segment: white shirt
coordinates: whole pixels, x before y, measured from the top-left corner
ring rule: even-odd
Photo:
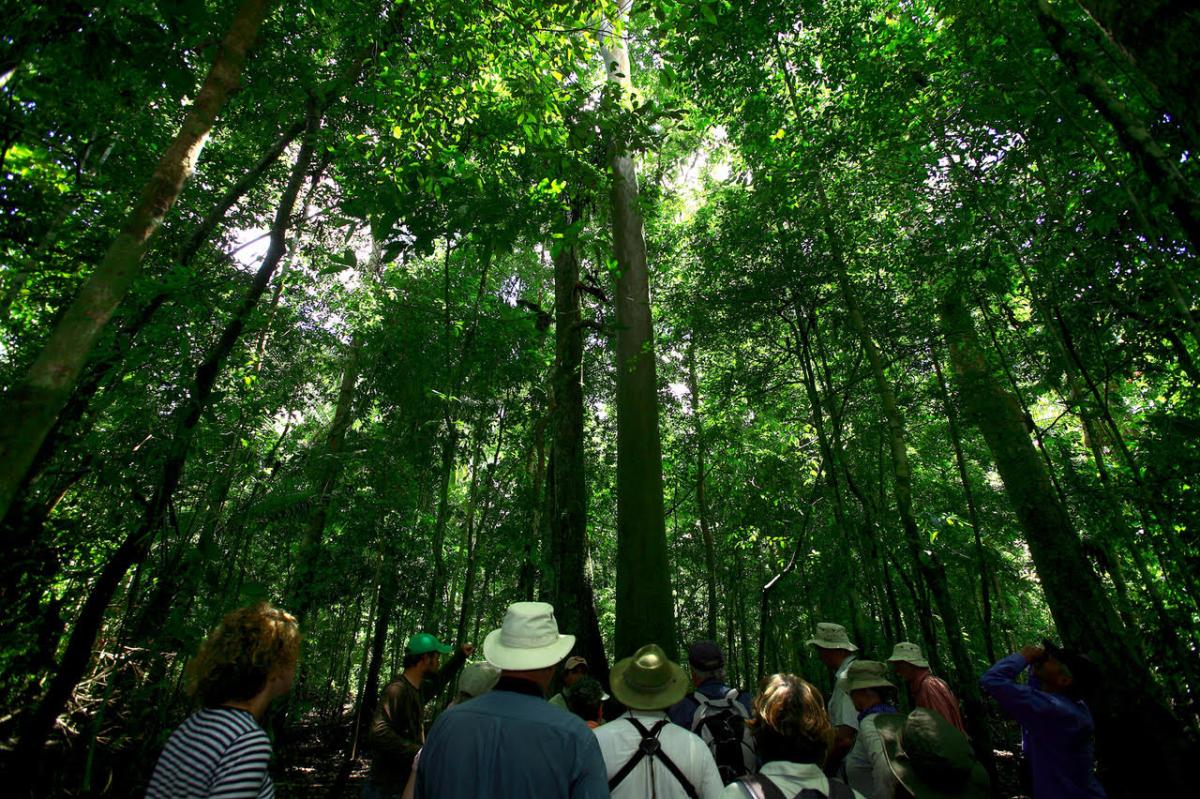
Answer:
[[[844,660],[834,675],[834,687],[827,704],[827,709],[831,725],[835,728],[839,726],[848,726],[855,730],[859,729],[858,712],[848,694],[838,687],[838,683],[848,670],[855,657],[851,656]]]
[[[662,750],[692,785],[700,799],[718,799],[724,789],[713,755],[700,737],[678,725],[668,722],[657,736]],[[641,733],[625,719],[631,716],[636,719],[648,730],[667,717],[664,711],[640,711],[634,710],[595,729],[609,779],[616,775],[636,753],[641,742]],[[610,794],[615,799],[686,799],[687,795],[678,781],[659,759],[646,756]]]
[[[868,716],[861,722],[854,746],[847,755],[844,762],[848,784],[869,799],[893,799],[895,791],[895,782],[886,758],[883,741],[876,727],[877,714]]]
[[[829,796],[829,781],[818,765],[797,763],[785,761],[772,761],[763,765],[759,772],[760,776],[766,777],[787,796],[794,796],[806,789],[818,790],[824,796]],[[748,799],[749,793],[736,781],[723,789],[719,799]],[[853,791],[855,799],[865,799],[859,792]]]

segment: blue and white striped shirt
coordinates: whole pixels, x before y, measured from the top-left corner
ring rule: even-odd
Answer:
[[[146,795],[146,799],[274,799],[275,789],[267,770],[272,751],[270,740],[249,712],[239,709],[222,707],[202,709],[189,717],[173,732],[157,762]]]

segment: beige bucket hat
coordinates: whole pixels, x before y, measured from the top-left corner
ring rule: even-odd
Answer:
[[[682,668],[668,659],[661,647],[652,644],[641,647],[634,655],[615,664],[610,675],[610,689],[617,699],[628,708],[639,710],[660,710],[670,707],[687,695],[691,687],[691,681]]]
[[[459,678],[458,687],[459,693],[474,698],[490,691],[498,682],[501,673],[493,664],[483,661],[469,664],[464,668]]]
[[[929,663],[923,656],[921,649],[917,644],[909,642],[900,642],[895,645],[892,655],[888,658],[888,662],[905,662],[921,668],[929,668]]]
[[[849,640],[847,632],[842,625],[822,622],[817,624],[815,637],[808,640],[807,644],[825,649],[839,649],[853,652],[858,651],[858,647]]]
[[[856,660],[851,663],[846,672],[837,682],[837,687],[846,693],[856,690],[868,688],[882,688],[895,689],[895,685],[886,678],[887,667],[885,663],[866,660]]]
[[[509,605],[501,627],[488,634],[482,647],[485,659],[499,669],[515,671],[535,670],[556,665],[568,655],[575,643],[575,636],[560,634],[552,605],[541,602],[517,602]]]

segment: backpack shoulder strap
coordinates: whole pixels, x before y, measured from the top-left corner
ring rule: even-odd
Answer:
[[[699,691],[695,691],[692,697],[697,703],[697,707],[693,714],[689,729],[693,732],[697,732],[706,714],[706,710],[709,706],[710,702],[709,698]]]
[[[608,782],[610,792],[614,790],[633,770],[647,755],[647,746],[639,745],[632,756]],[[646,743],[649,732],[642,724],[632,717],[626,717],[625,720],[632,724],[642,736],[642,744]]]
[[[736,782],[753,799],[787,799],[779,788],[767,778],[761,775],[748,775],[739,778]]]
[[[667,718],[656,723],[652,728],[648,729],[632,716],[626,718],[641,735],[642,739],[638,748],[630,759],[609,781],[609,791],[613,791],[634,769],[646,757],[657,758],[670,773],[674,776],[690,799],[698,799],[698,793],[683,773],[662,749],[658,736],[666,725],[672,722]]]
[[[653,755],[670,771],[690,799],[699,799],[698,793],[692,784],[678,767],[660,746]],[[655,738],[661,730],[670,720],[664,720],[656,724],[652,731]]]
[[[740,701],[738,689],[732,687],[726,697],[731,707],[741,716],[745,719],[750,719],[750,713],[746,706]]]

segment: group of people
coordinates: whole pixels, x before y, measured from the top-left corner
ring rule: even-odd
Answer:
[[[372,763],[362,799],[454,797],[635,797],[709,799],[904,799],[981,799],[989,795],[989,776],[972,749],[954,693],[931,670],[918,645],[901,641],[886,662],[861,659],[842,625],[821,622],[809,642],[834,679],[828,702],[819,689],[798,675],[781,673],[764,678],[753,697],[727,684],[723,652],[714,641],[696,641],[688,650],[687,669],[671,660],[661,646],[652,642],[613,665],[607,688],[591,675],[587,659],[575,654],[576,637],[560,632],[550,604],[522,601],[509,606],[501,626],[485,637],[482,662],[467,664],[475,649],[470,643],[451,648],[424,631],[408,639],[401,672],[382,692],[367,736]],[[289,691],[300,643],[295,618],[264,603],[230,613],[207,639],[193,663],[191,686],[204,705],[172,734],[153,773],[147,797],[272,797],[275,791],[267,769],[272,747],[259,723],[271,701]],[[1023,725],[1035,799],[1105,796],[1092,772],[1091,715],[1083,698],[1095,687],[1095,669],[1087,658],[1045,643],[1002,659],[982,677],[981,686]],[[458,676],[453,702],[425,731],[425,706]],[[909,688],[913,711],[901,714],[889,669]],[[1026,684],[1016,679],[1027,668],[1034,673]]]

